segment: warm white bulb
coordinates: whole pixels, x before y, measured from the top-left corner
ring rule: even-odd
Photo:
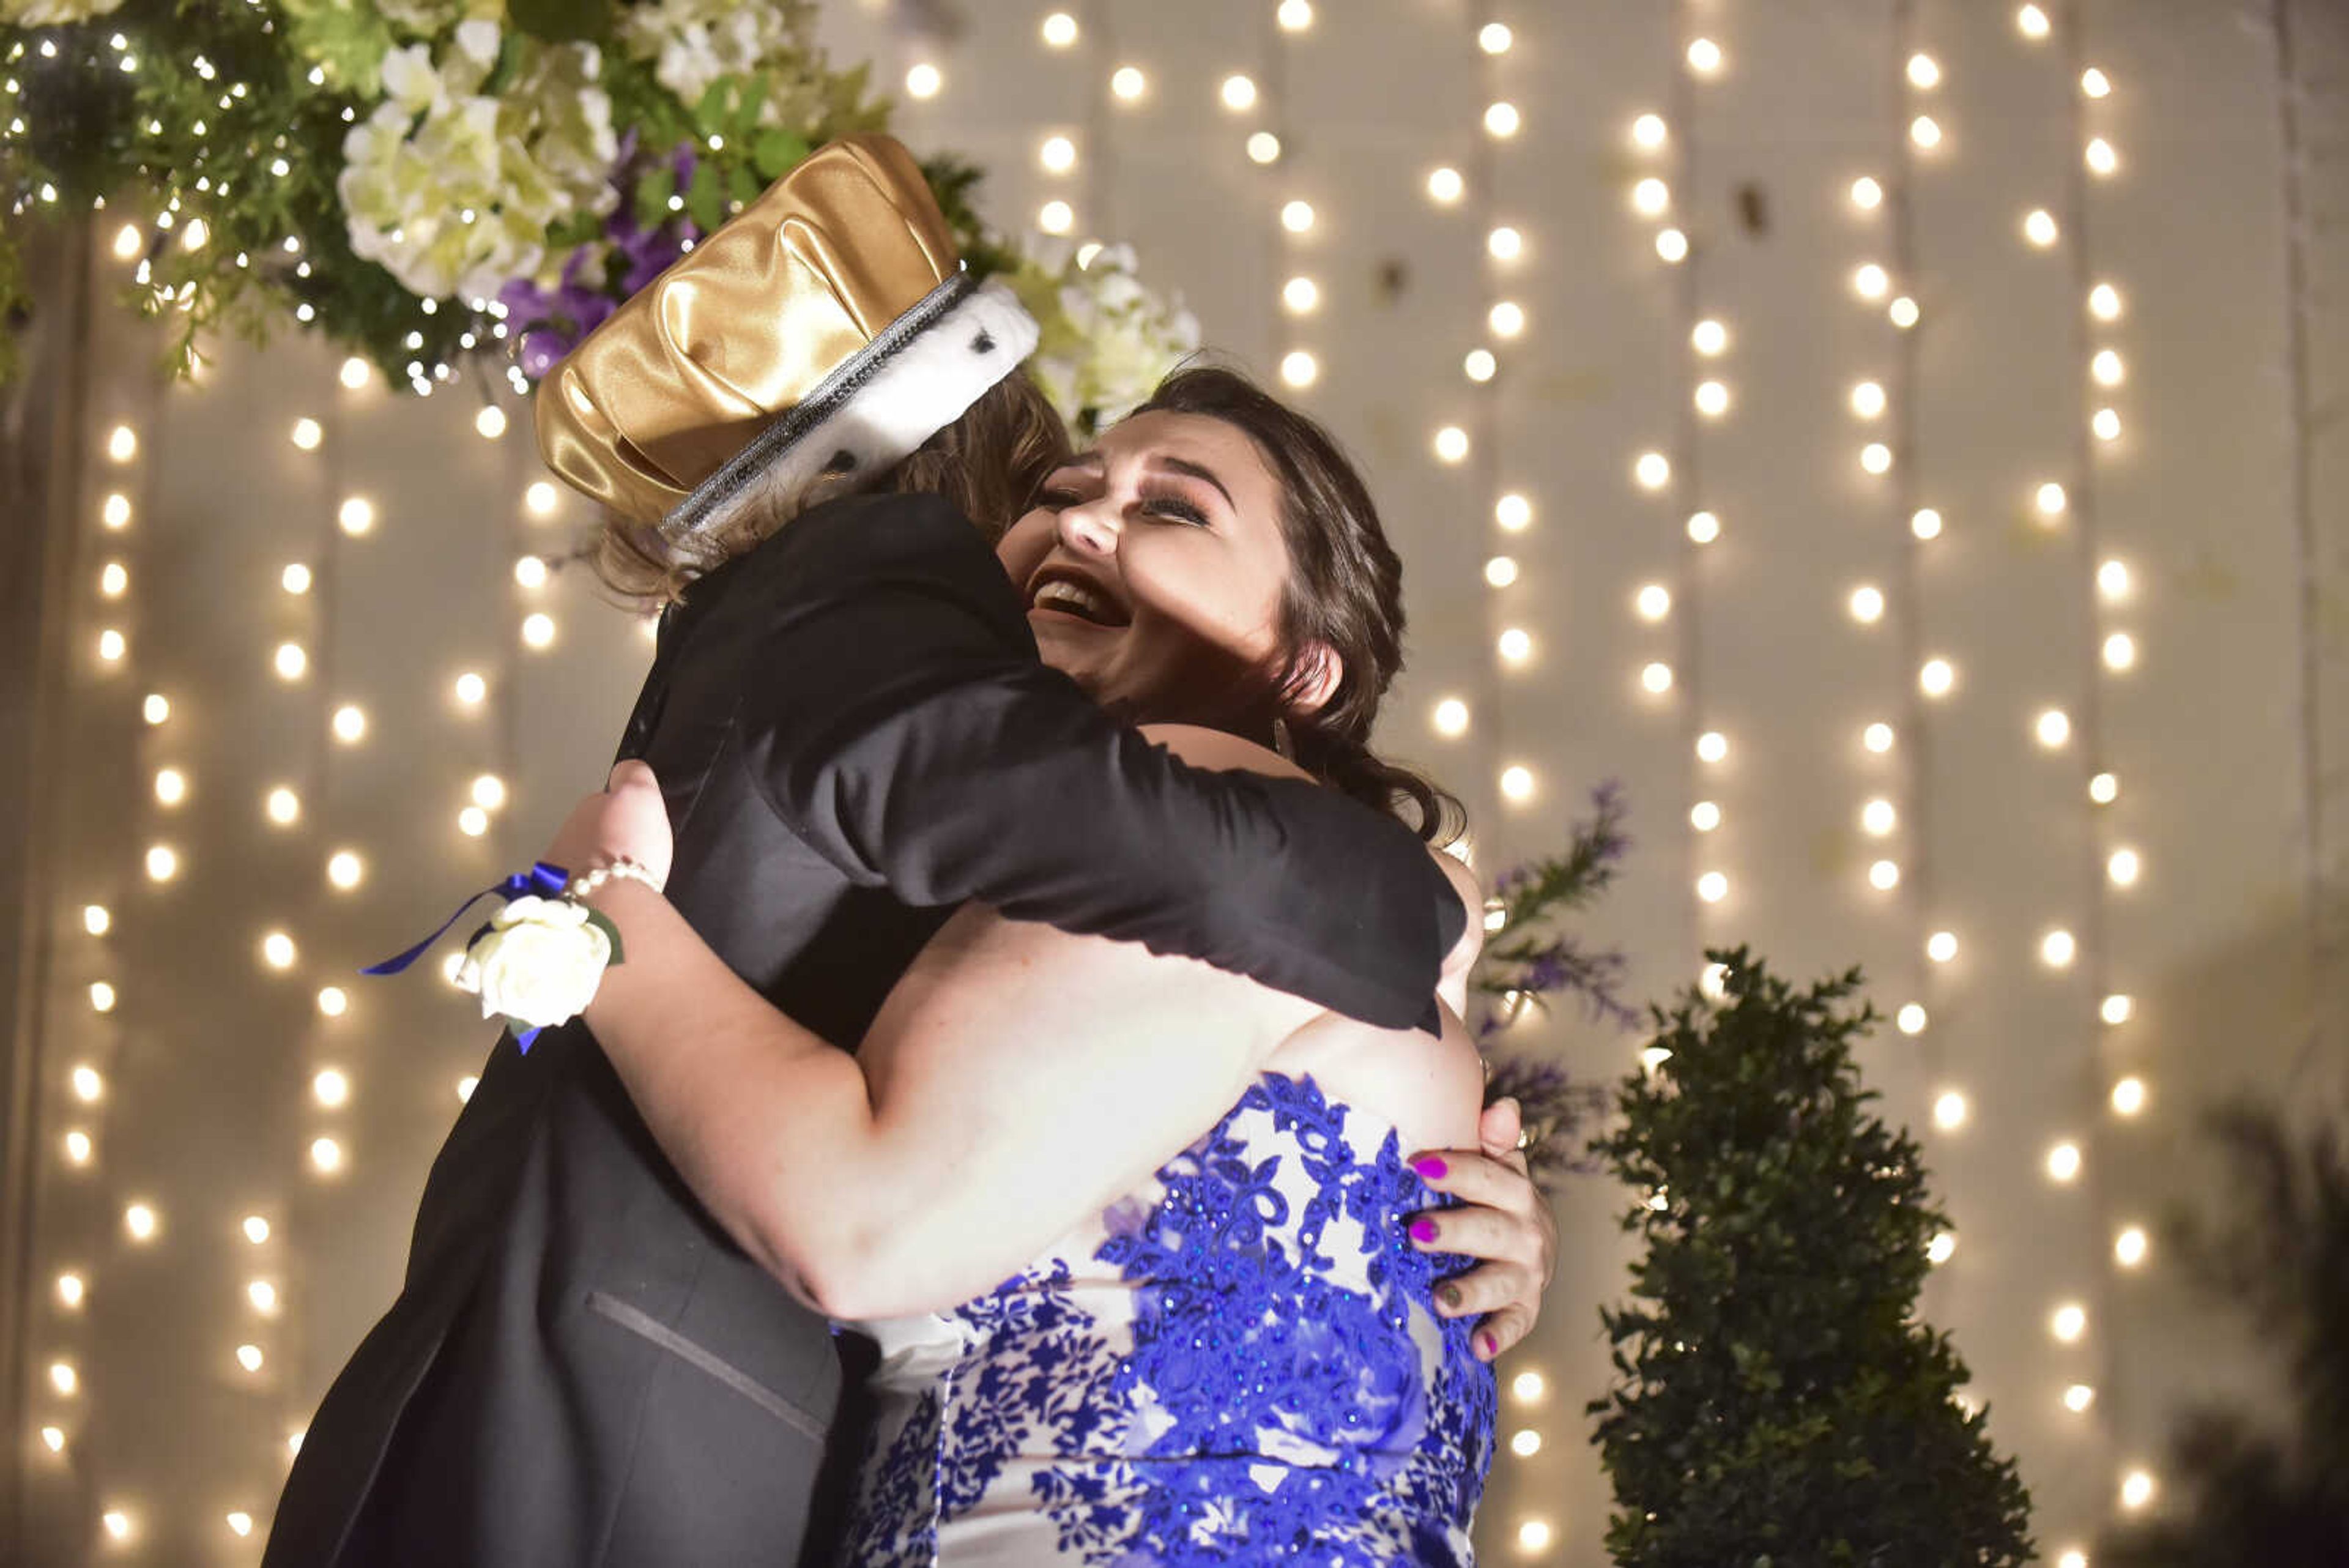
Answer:
[[[297,596],[307,594],[313,584],[313,575],[310,567],[301,563],[294,563],[286,566],[282,571],[280,580],[283,590],[290,595]]]
[[[342,850],[331,855],[327,866],[327,878],[337,889],[347,890],[357,888],[364,878],[364,861],[355,851]]]
[[[1502,225],[1492,230],[1487,237],[1487,251],[1495,259],[1506,261],[1516,259],[1523,254],[1524,243],[1522,234],[1513,226]]]
[[[1717,830],[1723,819],[1723,813],[1718,804],[1711,801],[1700,801],[1692,807],[1690,815],[1692,826],[1699,832],[1712,832]]]
[[[2069,966],[2076,957],[2077,946],[2075,939],[2066,930],[2056,929],[2045,933],[2041,943],[2041,956],[2044,962],[2053,968],[2064,968]]]
[[[341,1168],[344,1158],[344,1151],[337,1141],[330,1137],[322,1137],[314,1140],[310,1147],[310,1158],[314,1168],[322,1173],[333,1173]]]
[[[88,994],[90,1004],[94,1012],[104,1013],[111,1012],[117,1003],[118,997],[114,987],[104,981],[95,981],[89,986]]]
[[[1920,316],[1920,308],[1915,299],[1903,296],[1893,300],[1888,308],[1889,317],[1896,327],[1905,330],[1915,326]]]
[[[1661,584],[1649,584],[1640,588],[1635,599],[1635,607],[1640,618],[1651,622],[1662,620],[1670,612],[1672,600],[1669,590]]]
[[[2044,209],[2034,209],[2024,217],[2023,227],[2027,241],[2034,246],[2044,248],[2054,244],[2058,236],[2058,227],[2053,215]]]
[[[1315,309],[1319,300],[1319,286],[1309,276],[1299,275],[1288,279],[1283,287],[1282,297],[1285,306],[1293,314],[1307,314]]]
[[[1538,1452],[1541,1447],[1540,1434],[1533,1428],[1525,1428],[1514,1433],[1509,1442],[1512,1452],[1521,1457],[1527,1457]]]
[[[497,774],[484,774],[476,777],[471,784],[470,793],[473,803],[486,810],[494,811],[502,808],[508,798],[508,792],[502,780]]]
[[[1700,37],[1692,41],[1686,51],[1686,58],[1691,67],[1701,75],[1712,75],[1721,67],[1723,55],[1718,45],[1707,38]]]
[[[2102,138],[2095,138],[2088,142],[2084,151],[2084,160],[2090,171],[2101,176],[2108,176],[2117,170],[2117,155],[2110,143]]]
[[[1282,0],[1275,14],[1279,26],[1286,30],[1293,32],[1304,30],[1311,25],[1314,14],[1310,0]]]
[[[338,511],[337,521],[344,533],[353,537],[363,536],[372,529],[376,515],[372,503],[364,497],[354,496],[344,500]]]
[[[347,993],[341,988],[330,986],[320,989],[316,999],[319,1011],[323,1015],[329,1017],[341,1017],[347,1012],[348,1002]]]
[[[2111,1093],[2111,1103],[2116,1112],[2126,1116],[2133,1116],[2142,1111],[2147,1098],[2147,1087],[2141,1079],[2130,1075],[2116,1082]]]
[[[1946,696],[1954,686],[1954,670],[1948,660],[1937,658],[1928,660],[1920,669],[1919,680],[1920,689],[1927,696],[1937,697]]]
[[[1871,420],[1880,417],[1885,411],[1888,405],[1888,399],[1885,389],[1880,383],[1870,380],[1856,383],[1849,395],[1849,402],[1852,411],[1859,418]]]
[[[1132,101],[1139,99],[1146,89],[1147,83],[1143,72],[1133,66],[1121,67],[1113,72],[1111,81],[1112,91],[1120,100]]]
[[[2067,715],[2061,710],[2050,709],[2043,711],[2035,721],[2034,732],[2040,744],[2049,749],[2058,748],[2065,744],[2071,735],[2071,725]]]
[[[1874,862],[1869,868],[1869,879],[1871,886],[1880,891],[1889,891],[1897,888],[1899,881],[1899,869],[1898,864],[1888,859]]]
[[[551,515],[555,510],[559,501],[559,493],[554,484],[540,480],[529,485],[525,492],[525,505],[532,514],[542,517]]]
[[[2054,1337],[2064,1344],[2075,1343],[2085,1334],[2087,1322],[2085,1309],[2073,1303],[2059,1307],[2051,1316],[2050,1328]]]
[[[1708,380],[1699,384],[1693,394],[1693,401],[1699,412],[1708,417],[1719,417],[1726,411],[1731,402],[1731,394],[1724,384],[1717,380]]]
[[[1906,74],[1910,83],[1920,89],[1930,90],[1937,87],[1941,79],[1941,71],[1937,62],[1930,56],[1920,52],[1911,56],[1907,62]]]
[[[158,882],[169,881],[176,876],[179,869],[179,860],[176,853],[171,846],[159,845],[150,847],[147,852],[145,865],[147,874],[150,880]]]
[[[469,707],[478,705],[486,698],[487,685],[484,678],[476,672],[467,671],[459,676],[454,684],[454,695],[459,702]]]
[[[303,451],[314,451],[321,444],[323,437],[322,426],[314,419],[305,417],[296,421],[290,432],[293,443]]]
[[[2035,505],[2043,517],[2053,518],[2061,515],[2066,509],[2067,496],[2064,486],[2059,483],[2048,482],[2039,486],[2035,493]]]
[[[2141,858],[2136,850],[2124,847],[2114,851],[2107,860],[2107,875],[2114,886],[2125,888],[2135,886],[2141,874]]]
[[[2122,384],[2126,378],[2125,363],[2116,351],[2106,349],[2098,352],[2091,360],[2091,373],[2100,385],[2114,387]]]
[[[336,709],[331,719],[332,731],[336,739],[345,743],[355,743],[365,737],[367,722],[364,711],[356,704],[343,704]]]
[[[2106,638],[2103,645],[2102,655],[2105,665],[2116,672],[2128,670],[2136,661],[2136,647],[2133,639],[2127,632],[2115,632]]]
[[[1861,453],[1861,467],[1871,475],[1880,475],[1889,471],[1893,464],[1894,455],[1890,447],[1883,442],[1872,442],[1864,447]]]
[[[1433,449],[1438,459],[1447,463],[1455,463],[1464,460],[1470,451],[1470,441],[1466,431],[1458,426],[1446,426],[1438,430],[1433,440]]]
[[[1868,263],[1855,270],[1852,281],[1854,288],[1862,297],[1873,300],[1882,298],[1889,287],[1889,275],[1880,265]]]
[[[526,617],[522,624],[521,634],[525,644],[535,649],[543,649],[552,645],[555,637],[555,624],[552,617],[543,612],[538,612]]]
[[[1280,375],[1285,383],[1293,388],[1304,388],[1311,385],[1318,378],[1319,369],[1317,360],[1311,353],[1301,349],[1292,351],[1284,356],[1280,363]]]
[[[1884,192],[1881,184],[1872,177],[1862,176],[1855,180],[1850,189],[1850,198],[1857,206],[1864,210],[1873,210],[1881,205]]]
[[[1074,214],[1072,206],[1065,200],[1054,199],[1044,203],[1039,210],[1038,225],[1047,234],[1064,235],[1070,233],[1074,223]]]
[[[340,1107],[348,1102],[350,1090],[347,1076],[336,1068],[323,1069],[314,1075],[312,1086],[314,1095],[321,1105],[329,1107]]]
[[[1942,530],[1942,518],[1937,510],[1927,508],[1917,511],[1911,517],[1911,532],[1919,540],[1930,540],[1938,537]]]
[[[1039,153],[1040,162],[1049,171],[1055,173],[1065,173],[1073,169],[1077,161],[1077,152],[1074,141],[1065,135],[1055,135],[1046,139],[1040,146]]]
[[[1946,1130],[1953,1130],[1964,1125],[1968,1117],[1969,1106],[1964,1095],[1951,1090],[1938,1097],[1933,1107],[1933,1115],[1937,1125]]]
[[[1528,1552],[1541,1552],[1549,1546],[1553,1538],[1553,1529],[1547,1521],[1537,1518],[1530,1518],[1521,1521],[1517,1529],[1516,1544],[1521,1551]]]
[[[99,589],[102,596],[109,598],[119,598],[127,591],[129,585],[128,568],[119,562],[109,562],[101,569]]]
[[[247,1344],[238,1346],[235,1355],[239,1365],[249,1373],[257,1373],[264,1366],[264,1354],[257,1345]]]
[[[2134,1268],[2141,1265],[2147,1255],[2149,1244],[2147,1233],[2140,1227],[2129,1226],[2122,1230],[2116,1237],[2115,1249],[2116,1261],[2124,1268]]]
[[[1078,24],[1073,16],[1064,12],[1054,12],[1044,17],[1040,28],[1041,40],[1050,47],[1065,48],[1073,44],[1079,36]]]
[[[119,662],[127,651],[127,639],[119,630],[109,628],[101,631],[98,640],[98,654],[101,660],[109,663]]]
[[[1489,349],[1479,348],[1469,352],[1464,358],[1464,372],[1470,380],[1480,384],[1491,380],[1497,371],[1497,359]]]
[[[109,457],[117,463],[127,463],[136,456],[139,446],[137,435],[129,425],[117,425],[109,433],[107,449]]]
[[[178,769],[167,767],[159,771],[154,778],[154,794],[159,804],[168,807],[174,807],[183,803],[187,794],[187,782],[184,774]]]
[[[1718,763],[1725,760],[1730,749],[1725,735],[1718,731],[1702,733],[1696,742],[1695,752],[1700,760],[1708,763]]]
[[[131,504],[127,496],[119,493],[109,493],[101,505],[101,521],[109,530],[119,531],[127,526],[132,516]]]
[[[1467,703],[1458,698],[1447,698],[1439,701],[1433,711],[1432,722],[1438,733],[1449,738],[1455,738],[1465,733],[1470,722],[1470,711]]]
[[[2102,772],[2093,776],[2087,788],[2091,800],[2099,805],[2110,805],[2116,799],[2118,787],[2116,775],[2108,772]]]
[[[127,1231],[135,1240],[142,1241],[151,1240],[160,1230],[160,1219],[151,1206],[143,1202],[132,1202],[124,1210],[124,1221]]]
[[[1854,590],[1848,599],[1848,609],[1853,618],[1863,625],[1873,625],[1881,619],[1886,608],[1886,601],[1881,591],[1871,586],[1864,586]]]
[[[367,361],[355,356],[345,359],[339,372],[339,379],[346,389],[356,390],[365,389],[371,376],[371,369]]]
[[[1661,452],[1650,452],[1640,455],[1634,464],[1634,475],[1640,487],[1652,491],[1661,489],[1670,482],[1671,471],[1670,461]]]
[[[1532,506],[1528,499],[1521,493],[1508,493],[1497,498],[1495,504],[1495,524],[1506,532],[1516,533],[1524,531],[1532,521]]]
[[[1720,536],[1721,527],[1717,515],[1709,511],[1700,511],[1691,514],[1686,524],[1687,536],[1694,543],[1701,545],[1712,543]]]
[[[2105,1023],[2116,1026],[2127,1023],[2133,1012],[2133,998],[2124,993],[2114,993],[2106,996],[2101,1004],[2100,1014]]]
[[[1314,210],[1309,203],[1301,200],[1291,200],[1282,206],[1279,218],[1285,230],[1292,234],[1304,234],[1312,228],[1315,219]]]
[[[2117,319],[2123,312],[2123,301],[2117,289],[2110,283],[2102,283],[2093,287],[2088,298],[2090,312],[2100,320],[2110,321]]]
[[[1960,945],[1954,933],[1947,930],[1939,930],[1930,935],[1926,947],[1928,959],[1938,963],[1948,962],[1955,958]]]
[[[1497,101],[1488,106],[1484,118],[1484,126],[1489,135],[1504,139],[1515,136],[1521,128],[1521,116],[1516,108],[1507,101]]]
[[[2110,408],[2103,408],[2095,411],[2091,420],[2091,429],[2100,441],[2110,441],[2119,439],[2122,428],[2120,418],[2116,410]]]
[[[483,439],[495,440],[502,436],[507,427],[507,418],[502,409],[494,404],[484,405],[474,420],[475,430]]]
[[[1657,254],[1664,262],[1675,264],[1686,258],[1689,249],[1689,242],[1684,233],[1679,229],[1669,227],[1659,231],[1654,242]]]
[[[1516,337],[1523,331],[1526,318],[1522,307],[1514,302],[1505,300],[1495,303],[1488,313],[1488,324],[1495,336],[1506,339]]]
[[[92,936],[103,936],[110,929],[111,920],[110,912],[103,906],[93,904],[85,907],[83,913],[84,929]]]
[[[1457,170],[1449,166],[1440,166],[1430,172],[1426,181],[1426,189],[1430,198],[1440,203],[1448,204],[1458,201],[1464,192],[1464,179]]]
[[[1726,348],[1729,335],[1723,323],[1716,319],[1707,318],[1699,321],[1692,330],[1691,337],[1692,345],[1699,354],[1708,357],[1717,356]]]
[[[103,1078],[96,1069],[86,1064],[78,1064],[69,1073],[69,1084],[76,1098],[86,1104],[93,1104],[102,1097],[104,1091]]]
[[[290,787],[277,786],[270,791],[265,799],[265,811],[271,821],[280,826],[290,825],[298,819],[300,813],[299,796]]]
[[[1505,24],[1495,22],[1487,24],[1478,31],[1478,44],[1488,56],[1506,53],[1513,44],[1513,31]]]
[[[1860,819],[1863,830],[1870,836],[1881,837],[1889,835],[1897,826],[1897,810],[1891,801],[1879,797],[1868,801],[1863,807]]]
[[[1661,146],[1669,137],[1668,125],[1662,118],[1653,113],[1643,113],[1634,120],[1631,130],[1632,139],[1637,145],[1651,150]]]
[[[1926,1009],[1919,1003],[1911,1002],[1901,1006],[1896,1015],[1896,1024],[1902,1033],[1912,1036],[1920,1034],[1927,1028],[1929,1020]]]
[[[1251,78],[1242,74],[1235,74],[1225,78],[1219,88],[1219,96],[1225,108],[1234,111],[1241,111],[1253,108],[1257,99],[1257,88]]]
[[[461,809],[459,815],[459,825],[460,832],[470,837],[479,837],[486,834],[490,824],[488,815],[477,806],[468,806]]]
[[[2025,4],[2019,8],[2016,17],[2018,28],[2026,37],[2036,40],[2045,38],[2051,31],[2051,25],[2046,13],[2038,4]]]
[[[1641,673],[1641,682],[1645,690],[1653,694],[1661,695],[1670,691],[1673,680],[1671,667],[1662,662],[1651,662],[1643,667]]]
[[[1505,628],[1496,640],[1497,650],[1503,659],[1512,663],[1521,663],[1530,657],[1532,644],[1530,634],[1521,628]]]
[[[1496,587],[1506,587],[1517,582],[1520,569],[1514,558],[1506,556],[1495,556],[1486,560],[1484,576],[1488,585]]]
[[[1535,786],[1534,778],[1530,770],[1521,765],[1513,765],[1505,769],[1500,776],[1499,784],[1502,794],[1512,802],[1524,802],[1532,796]]]
[[[1639,181],[1633,189],[1632,198],[1635,208],[1644,215],[1660,215],[1670,207],[1671,200],[1670,186],[1661,179],[1650,177]]]
[[[262,959],[271,968],[282,971],[291,968],[296,960],[297,950],[291,936],[282,931],[271,931],[264,936],[261,947]]]
[[[1721,902],[1728,894],[1728,878],[1721,872],[1707,872],[1700,877],[1696,885],[1696,892],[1701,900],[1709,904]]]
[[[1910,126],[1911,141],[1920,148],[1929,150],[1938,147],[1942,139],[1942,133],[1938,122],[1929,116],[1920,115],[1913,119]]]
[[[1277,135],[1268,131],[1260,130],[1251,134],[1245,144],[1246,151],[1251,161],[1260,165],[1268,165],[1278,161],[1281,151],[1281,144]]]

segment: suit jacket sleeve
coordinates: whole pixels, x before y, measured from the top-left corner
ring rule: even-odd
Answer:
[[[1419,839],[1394,819],[1307,781],[1193,769],[1104,712],[1071,680],[1040,662],[1018,594],[975,529],[936,496],[883,496],[838,502],[807,514],[761,553],[759,580],[740,585],[769,605],[770,627],[740,711],[740,736],[760,790],[787,826],[850,878],[919,906],[979,900],[1012,916],[1202,960],[1381,1027],[1439,1026],[1433,988],[1468,915]]]

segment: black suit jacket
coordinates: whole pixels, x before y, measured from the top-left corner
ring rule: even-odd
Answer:
[[[911,958],[959,903],[978,898],[1009,914],[1203,959],[1379,1024],[1433,1026],[1436,971],[1466,915],[1417,840],[1395,822],[1303,782],[1192,770],[1107,716],[1038,657],[1019,596],[970,524],[934,496],[849,498],[823,506],[697,586],[670,618],[622,747],[657,772],[678,837],[668,896],[727,963],[796,1021],[852,1049]],[[403,1293],[353,1355],[311,1423],[280,1503],[264,1565],[433,1563],[437,1568],[790,1563],[802,1533],[843,1377],[825,1325],[731,1244],[679,1181],[584,1025],[547,1030],[525,1057],[502,1040],[432,1169],[420,1204]]]

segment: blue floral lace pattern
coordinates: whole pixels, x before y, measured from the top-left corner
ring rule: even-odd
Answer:
[[[875,1335],[885,1358],[874,1385],[883,1413],[871,1437],[845,1563],[989,1568],[1050,1563],[1133,1568],[1298,1562],[1345,1568],[1398,1563],[1467,1568],[1469,1523],[1490,1464],[1495,1413],[1494,1375],[1470,1350],[1470,1324],[1433,1312],[1434,1286],[1466,1260],[1420,1251],[1403,1234],[1408,1215],[1446,1202],[1403,1165],[1396,1130],[1322,1096],[1312,1081],[1266,1074],[1212,1131],[1163,1168],[1151,1189],[1123,1200],[995,1290],[945,1314],[858,1326]]]

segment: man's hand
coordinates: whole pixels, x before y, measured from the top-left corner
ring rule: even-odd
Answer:
[[[611,774],[606,790],[587,796],[575,807],[542,858],[575,875],[594,866],[622,858],[632,859],[665,884],[671,866],[675,844],[663,797],[652,769],[638,760],[620,762]]]
[[[1506,1097],[1486,1108],[1479,1120],[1479,1149],[1423,1151],[1410,1160],[1429,1186],[1462,1200],[1459,1208],[1426,1210],[1413,1218],[1413,1242],[1423,1251],[1462,1254],[1482,1260],[1479,1266],[1438,1286],[1437,1311],[1445,1317],[1481,1314],[1474,1340],[1476,1354],[1488,1362],[1531,1333],[1556,1265],[1557,1225],[1547,1203],[1532,1184],[1519,1143],[1521,1130],[1519,1106]]]

